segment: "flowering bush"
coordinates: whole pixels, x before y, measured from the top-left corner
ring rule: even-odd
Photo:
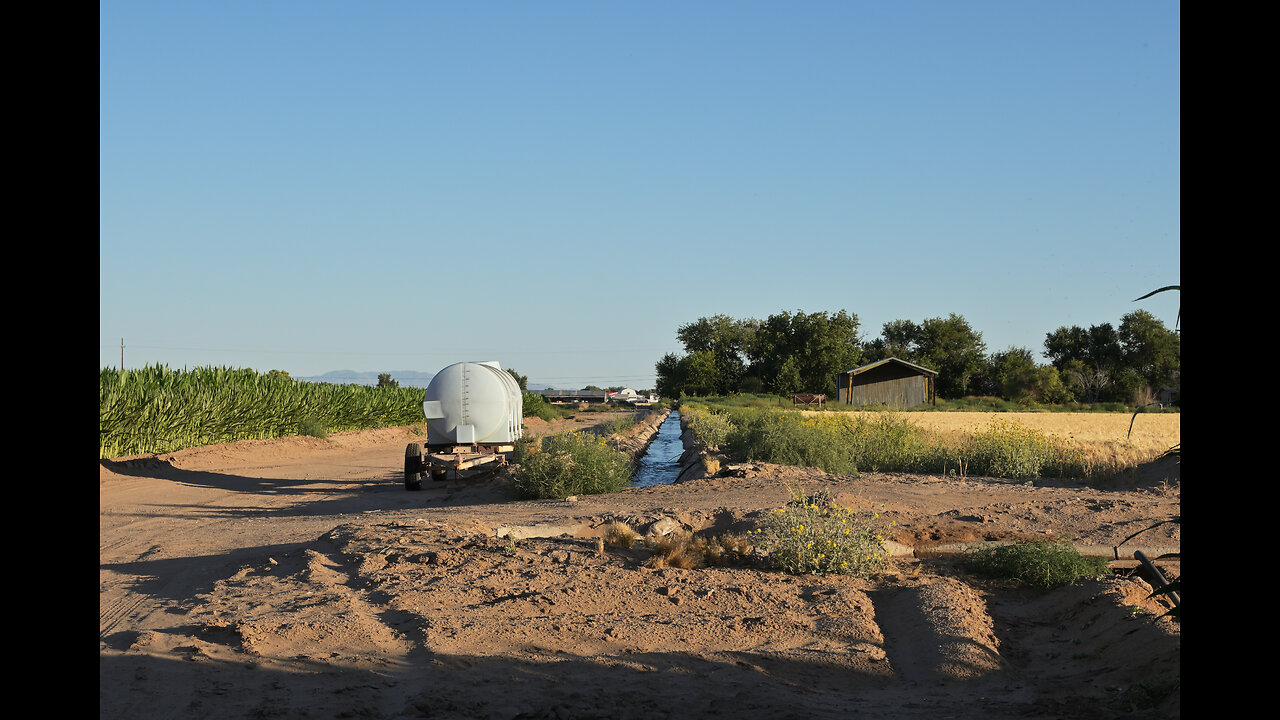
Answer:
[[[789,573],[848,574],[866,577],[884,567],[887,555],[876,523],[878,513],[866,518],[834,502],[829,493],[823,491],[811,496],[794,493],[794,499],[785,506],[770,513],[764,526],[754,531],[751,538],[766,555],[766,565]]]
[[[970,474],[1016,479],[1035,479],[1039,477],[1070,474],[1075,475],[1081,474],[1078,468],[1082,463],[1079,452],[1058,439],[1008,421],[993,420],[987,428],[975,434],[963,450]]]
[[[729,415],[724,413],[713,413],[707,410],[705,406],[700,407],[690,406],[681,409],[688,418],[687,422],[695,438],[710,448],[717,448],[724,445],[730,435],[734,430],[734,425]]]

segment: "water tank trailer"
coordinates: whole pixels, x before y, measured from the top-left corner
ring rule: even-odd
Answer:
[[[495,361],[483,362],[461,362],[447,366],[434,376],[427,387],[422,404],[428,430],[427,443],[408,443],[405,454],[405,487],[409,490],[420,490],[422,475],[429,472],[433,480],[445,481],[449,468],[458,471],[493,462],[506,463],[506,454],[523,433],[523,397],[517,381]]]

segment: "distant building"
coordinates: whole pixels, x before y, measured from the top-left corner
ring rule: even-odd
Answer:
[[[629,388],[623,388],[617,391],[561,390],[548,388],[534,391],[542,395],[548,402],[567,403],[605,403],[610,402],[636,404],[657,402],[657,397],[653,395],[640,395],[636,390]]]
[[[895,358],[888,358],[838,374],[839,402],[847,404],[907,408],[923,404],[936,404],[935,382],[939,372]]]
[[[603,403],[608,401],[608,393],[602,390],[598,391],[580,390],[562,390],[550,388],[536,391],[549,402],[580,403]]]

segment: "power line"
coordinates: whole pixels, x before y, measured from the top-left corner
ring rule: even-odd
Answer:
[[[504,354],[511,355],[564,354],[643,352],[669,352],[672,348],[594,348],[553,350],[471,349],[467,348],[439,350],[413,351],[372,349],[355,351],[349,350],[291,350],[272,348],[248,347],[191,347],[135,344],[129,347],[140,349],[211,352],[247,352],[316,355],[386,355],[431,356],[445,355],[454,356],[464,353],[472,355]],[[102,350],[116,347],[103,345]]]

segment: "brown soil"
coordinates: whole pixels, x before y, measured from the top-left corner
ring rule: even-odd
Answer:
[[[1177,465],[1144,468],[1124,489],[1098,489],[1076,484],[870,473],[855,477],[764,464],[728,465],[713,477],[574,500],[515,501],[501,476],[423,484],[421,493],[404,490],[402,469],[405,444],[422,440],[408,427],[316,437],[250,441],[100,463],[100,718],[132,718],[733,718],[1166,717],[1179,715],[1180,629],[1145,580],[1125,572],[1046,593],[1002,588],[964,573],[952,557],[927,557],[945,543],[1058,537],[1105,553],[1136,531],[1181,512]],[[842,503],[894,522],[892,539],[906,547],[887,573],[872,579],[784,575],[747,566],[648,570],[644,546],[598,548],[604,525],[621,519],[639,530],[743,531],[789,499],[789,488],[832,491]],[[1121,557],[1177,551],[1180,525],[1166,524],[1124,544]],[[538,433],[590,426],[603,416],[582,412],[574,420],[528,423]]]

